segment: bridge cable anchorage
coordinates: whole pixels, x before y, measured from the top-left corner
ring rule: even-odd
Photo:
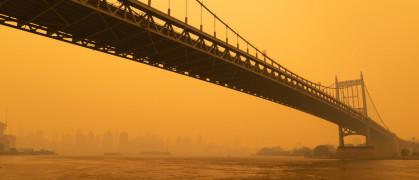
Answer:
[[[366,85],[364,85],[369,98],[374,108],[374,109],[378,116],[381,121],[387,130],[391,132],[390,130],[383,120],[375,105],[369,92]]]

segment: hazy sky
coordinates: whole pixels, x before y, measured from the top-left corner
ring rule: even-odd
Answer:
[[[261,146],[280,145],[291,148],[297,141],[310,146],[322,143],[338,144],[337,125],[290,108],[208,83],[138,63],[14,29],[0,25],[0,120],[4,122],[4,108],[9,107],[9,126],[15,130],[22,126],[25,131],[44,130],[46,135],[54,133],[73,133],[80,128],[102,133],[108,130],[115,131],[125,130],[131,134],[153,132],[165,137],[190,136],[202,135],[209,142],[224,143],[236,138],[241,138],[244,145],[254,145],[258,141]],[[419,90],[417,69],[419,64],[419,0],[358,0],[346,1],[324,0],[266,0],[262,1],[246,0],[206,0],[206,4],[241,34],[261,49],[268,49],[268,54],[281,64],[307,79],[327,85],[332,84],[336,74],[341,80],[358,79],[362,70],[368,88],[374,99],[377,106],[390,129],[402,138],[419,137],[419,119],[418,110]],[[172,0],[171,7],[174,15],[183,19],[185,12],[184,0]],[[191,24],[198,21],[199,8],[193,0],[189,0]],[[167,1],[154,0],[153,5],[161,9],[167,9]],[[212,32],[211,19],[204,19],[204,29]]]

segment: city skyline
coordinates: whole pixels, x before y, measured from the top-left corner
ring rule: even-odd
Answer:
[[[234,138],[231,142],[224,144],[217,144],[213,142],[208,142],[200,135],[193,137],[183,137],[179,136],[175,138],[162,137],[158,134],[154,134],[149,132],[145,134],[138,134],[130,136],[126,131],[119,132],[115,131],[107,131],[104,133],[94,133],[92,130],[84,131],[80,129],[71,134],[67,133],[62,134],[54,133],[51,139],[45,137],[42,130],[38,130],[34,132],[30,131],[25,133],[23,129],[20,127],[17,133],[16,149],[30,149],[39,150],[44,149],[49,150],[53,150],[61,154],[100,154],[112,152],[116,152],[135,155],[144,152],[167,152],[178,155],[250,155],[262,147],[248,146],[241,143],[242,139]]]

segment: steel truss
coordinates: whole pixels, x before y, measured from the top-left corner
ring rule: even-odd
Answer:
[[[295,74],[291,73],[281,66],[273,61],[267,62],[249,54],[196,28],[169,16],[138,1],[124,0],[118,5],[109,4],[106,0],[64,0],[51,2],[46,0],[32,0],[36,1],[43,1],[47,8],[43,11],[29,18],[19,18],[1,13],[1,7],[7,5],[8,0],[2,0],[0,4],[0,24],[88,48],[174,72],[249,94],[319,116],[309,109],[303,108],[295,104],[305,105],[306,100],[300,99],[295,103],[289,103],[287,95],[298,93],[305,95],[311,101],[317,101],[331,107],[364,124],[370,123],[368,119],[364,114],[333,97],[318,85],[302,78]],[[72,33],[69,29],[93,16],[99,16],[105,29],[83,35]],[[222,62],[235,66],[231,71],[213,73],[195,73],[196,69],[187,68],[196,62],[190,61],[200,55],[204,55],[200,62],[209,63],[213,72],[215,66]],[[75,20],[70,21],[55,8],[66,3],[80,6],[92,10]],[[37,19],[45,14],[53,12],[61,22],[53,25],[37,23]],[[147,37],[148,44],[127,48],[118,45],[140,36]],[[145,31],[140,31],[122,36],[114,29],[124,25],[129,25]],[[238,71],[248,72],[250,81],[245,84],[239,83],[237,76]],[[158,58],[156,55],[182,51],[185,52],[169,59]],[[158,45],[170,42],[175,42],[183,47],[178,46],[159,50]],[[389,134],[389,132],[377,124],[372,124],[373,128],[383,134]],[[102,39],[97,37],[104,33],[111,33],[113,38]],[[284,86],[294,91],[284,90],[274,91],[276,86]],[[185,59],[182,65],[173,62],[181,60]],[[264,90],[253,91],[256,86]],[[152,46],[152,51],[144,49]],[[270,82],[263,84],[258,83],[266,81]],[[111,22],[109,18],[117,22]]]

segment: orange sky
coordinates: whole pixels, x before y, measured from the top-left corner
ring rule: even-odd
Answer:
[[[9,125],[15,130],[22,126],[27,131],[43,129],[47,135],[54,133],[73,133],[80,128],[86,131],[91,130],[100,133],[107,131],[127,131],[133,135],[140,133],[153,132],[165,137],[190,136],[202,135],[209,142],[224,143],[239,137],[244,145],[254,146],[257,138],[260,145],[279,145],[290,148],[297,142],[311,146],[322,143],[338,144],[337,126],[323,120],[277,104],[201,81],[123,59],[3,26],[0,26],[0,99],[1,121],[4,121],[4,110],[7,105],[9,109]],[[261,49],[267,49],[269,55],[282,65],[310,80],[327,85],[333,83],[335,74],[342,80],[359,78],[360,71],[364,72],[365,81],[383,118],[391,130],[403,138],[419,137],[419,121],[418,108],[419,90],[417,70],[419,57],[419,1],[413,0],[362,0],[344,1],[324,0],[320,1],[302,0],[266,0],[257,2],[253,0],[206,0],[206,4],[241,34]],[[183,19],[184,13],[184,0],[171,0],[173,15]],[[189,0],[190,8],[190,22],[195,25],[199,16],[191,16],[199,10],[194,0]],[[154,1],[153,6],[162,9],[167,9],[167,1]],[[204,29],[212,32],[211,20],[204,19]]]

